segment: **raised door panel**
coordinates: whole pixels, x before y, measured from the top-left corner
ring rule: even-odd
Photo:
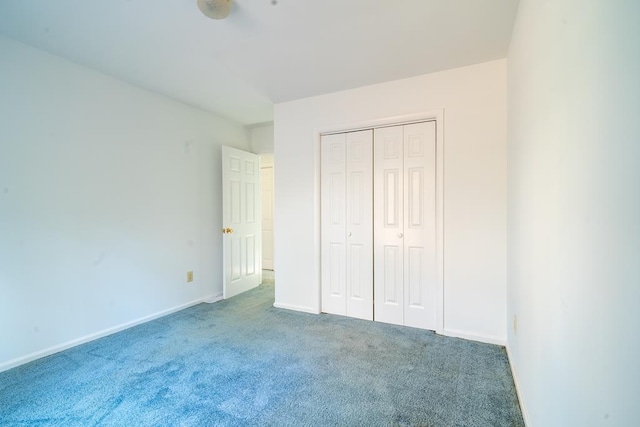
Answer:
[[[230,215],[228,223],[235,230],[239,230],[242,226],[243,219],[242,214],[243,209],[242,202],[243,198],[242,193],[242,184],[240,170],[241,163],[237,157],[233,156],[230,159],[230,170],[233,175],[229,182],[229,201]],[[243,235],[236,231],[236,233],[227,235],[229,243],[230,250],[227,255],[231,274],[227,278],[231,286],[234,286],[244,279],[242,273],[246,268],[246,263],[243,257],[242,245]]]
[[[404,325],[428,329],[435,329],[436,273],[435,195],[436,186],[435,177],[436,143],[435,122],[426,122],[404,126],[404,175],[405,181],[404,196],[404,251],[405,255],[404,266]]]
[[[397,324],[403,324],[404,288],[404,246],[403,242],[404,218],[404,143],[402,126],[375,129],[374,134],[374,256],[375,263],[374,274],[374,320],[383,322]]]
[[[321,276],[322,298],[322,311],[328,313],[346,315],[346,253],[346,178],[346,165],[347,159],[346,134],[323,136],[321,140]]]
[[[346,171],[347,175],[346,182],[347,193],[346,198],[347,214],[346,237],[347,250],[346,257],[347,273],[346,288],[347,294],[346,315],[369,320],[373,320],[373,215],[372,209],[373,189],[372,177],[373,167],[372,138],[374,133],[370,130],[346,133]]]

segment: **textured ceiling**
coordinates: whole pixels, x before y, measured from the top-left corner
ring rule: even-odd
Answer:
[[[25,43],[138,86],[247,124],[271,121],[273,116],[272,104],[506,57],[510,36],[518,5],[518,0],[276,0],[236,0],[229,18],[221,21],[210,20],[201,14],[194,0],[111,0],[104,2],[81,0],[1,0],[0,5],[0,34]]]

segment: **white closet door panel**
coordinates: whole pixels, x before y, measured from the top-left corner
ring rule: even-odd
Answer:
[[[405,175],[403,170],[404,150],[403,126],[386,127],[374,130],[374,253],[375,264],[374,275],[374,317],[376,321],[397,324],[403,324],[404,292],[404,235],[404,196],[403,192]]]
[[[404,126],[404,179],[405,183],[404,194],[404,251],[405,255],[404,270],[405,289],[404,298],[404,325],[428,329],[435,329],[436,321],[435,303],[436,299],[436,243],[435,202],[436,198],[435,167],[436,145],[435,122],[426,122]]]
[[[373,214],[372,210],[373,188],[372,180],[373,168],[372,139],[374,133],[370,130],[346,133],[346,150],[347,160],[346,169],[347,205],[346,214],[347,222],[346,226],[347,236],[346,270],[347,274],[346,287],[347,296],[346,313],[349,316],[373,321]]]
[[[346,194],[346,134],[335,135],[323,136],[321,142],[321,261],[322,311],[328,313],[346,315]]]

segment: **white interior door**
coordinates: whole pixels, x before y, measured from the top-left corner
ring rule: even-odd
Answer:
[[[404,143],[402,126],[375,129],[374,136],[374,155],[375,159],[374,186],[374,256],[375,260],[374,283],[374,298],[375,302],[374,317],[376,321],[403,325],[404,321],[403,313],[404,299],[404,190]]]
[[[336,134],[322,137],[321,142],[321,275],[322,301],[322,311],[326,313],[346,315],[346,188],[346,134]]]
[[[261,283],[261,224],[260,193],[260,165],[259,156],[230,147],[222,146],[223,178],[223,229],[223,298],[229,298],[257,286]]]
[[[375,320],[379,321],[435,330],[436,322],[436,192],[436,175],[435,166],[436,144],[435,121],[376,129],[374,139],[375,166],[374,179],[374,197]]]
[[[262,269],[273,270],[274,266],[273,253],[274,255],[274,240],[273,217],[274,187],[273,164],[266,164],[263,162],[261,167],[262,221]]]
[[[404,126],[404,264],[404,325],[421,328],[435,330],[436,324],[436,176],[436,123],[432,121]]]
[[[373,155],[372,151],[373,135],[372,129],[358,132],[351,132],[346,134],[346,153],[347,157],[346,168],[346,201],[346,272],[347,276],[346,285],[346,312],[347,316],[369,320],[373,320],[373,179]]]
[[[323,136],[321,142],[321,221],[322,291],[322,312],[373,320],[373,239],[372,232],[373,222],[372,201],[373,195],[372,172],[372,130]]]

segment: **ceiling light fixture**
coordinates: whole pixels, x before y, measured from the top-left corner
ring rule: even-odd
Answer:
[[[212,19],[224,19],[229,15],[231,7],[232,0],[197,0],[197,4],[202,13],[206,16]]]

